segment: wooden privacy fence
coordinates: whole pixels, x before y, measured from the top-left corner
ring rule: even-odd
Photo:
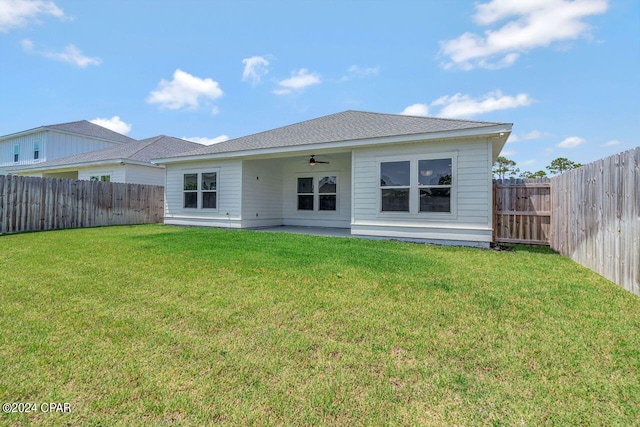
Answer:
[[[548,178],[531,179],[494,180],[493,186],[494,196],[494,217],[493,221],[494,227],[493,238],[494,242],[511,243],[540,244],[547,245],[549,240],[552,207],[551,202],[551,184]]]
[[[164,187],[158,186],[51,178],[43,178],[0,175],[0,234],[29,231],[116,225],[155,223],[162,222],[164,207]]]
[[[550,243],[551,248],[596,272],[626,289],[640,295],[640,147],[594,162],[552,178],[552,229]]]

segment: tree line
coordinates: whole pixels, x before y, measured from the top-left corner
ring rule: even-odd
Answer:
[[[520,170],[517,166],[516,162],[503,156],[499,156],[494,163],[493,172],[494,176],[498,179],[530,178],[543,178],[548,176],[546,170],[540,170],[535,172],[527,171],[520,172]],[[552,161],[549,165],[545,167],[551,175],[559,174],[582,166],[582,164],[575,162],[563,157],[561,157]]]

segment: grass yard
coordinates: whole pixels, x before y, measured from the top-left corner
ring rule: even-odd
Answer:
[[[640,299],[586,269],[543,248],[517,247],[515,253],[396,242],[152,225],[60,231],[0,236],[0,402],[37,402],[38,412],[0,414],[0,425],[152,425],[157,424],[298,425],[640,425]],[[41,402],[70,403],[71,413],[42,413]]]

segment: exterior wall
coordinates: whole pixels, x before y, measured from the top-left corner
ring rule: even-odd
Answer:
[[[129,183],[164,186],[165,184],[165,172],[164,168],[133,165],[128,164],[124,166],[125,170],[125,182]]]
[[[78,180],[90,180],[91,176],[95,176],[110,175],[110,182],[114,182],[123,183],[127,182],[126,179],[126,170],[125,166],[119,165],[109,165],[105,166],[100,166],[84,168],[78,170]]]
[[[265,160],[244,160],[242,166],[243,183],[242,188],[242,227],[260,227],[283,225],[283,198],[282,185],[283,181],[282,166],[283,160],[277,159],[269,159]]]
[[[208,161],[180,164],[170,164],[166,167],[165,190],[165,224],[179,225],[210,226],[230,228],[241,228],[242,190],[242,160],[224,160],[222,161]],[[183,193],[184,174],[209,172],[217,171],[217,209],[183,208]]]
[[[464,243],[481,242],[487,245],[492,239],[491,192],[491,143],[486,139],[470,139],[466,140],[397,145],[381,147],[354,149],[353,156],[353,212],[351,222],[352,235],[382,236],[412,239],[440,240]],[[427,157],[436,158],[440,156],[454,158],[452,198],[452,214],[431,213],[380,212],[380,161],[416,160]],[[419,197],[417,189],[412,186],[410,196],[417,201]]]
[[[0,168],[37,164],[46,161],[81,153],[119,145],[120,143],[101,140],[88,137],[84,137],[50,131],[42,131],[5,140],[0,142]],[[14,163],[14,147],[17,143],[20,148],[19,161]],[[34,161],[34,148],[36,142],[39,146],[39,158]]]
[[[329,164],[317,164],[313,167],[308,165],[308,156],[302,159],[298,158],[285,161],[283,168],[282,198],[283,202],[283,225],[327,227],[349,228],[351,213],[351,152],[315,156],[318,160],[329,161]],[[318,177],[330,175],[337,175],[337,211],[298,211],[297,206],[297,177]]]
[[[109,142],[88,137],[84,137],[56,132],[48,131],[46,149],[44,155],[46,161],[90,151],[98,150],[104,148],[122,145],[121,143],[115,142]]]
[[[55,172],[49,173],[35,174],[30,176],[39,176],[45,178],[53,178],[72,179],[77,180],[78,178],[78,172],[76,171],[70,171],[66,172]]]
[[[29,165],[44,161],[45,156],[47,132],[44,131],[9,139],[0,142],[0,168],[3,168],[24,165]],[[17,143],[19,147],[19,161],[14,163],[14,147]],[[37,142],[39,146],[39,160],[33,160],[34,152],[34,147]]]

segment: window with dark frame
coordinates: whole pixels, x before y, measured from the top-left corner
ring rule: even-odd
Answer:
[[[337,205],[337,176],[326,176],[319,179],[318,184],[318,204],[319,210],[324,211],[336,211]]]
[[[183,183],[183,190],[184,194],[183,199],[183,208],[197,208],[198,196],[198,173],[190,173],[188,174],[184,174]]]
[[[34,160],[38,160],[39,158],[39,145],[38,143],[34,143],[34,153],[33,158]]]
[[[209,172],[207,173],[202,173],[202,209],[217,209],[217,172]]]
[[[393,162],[380,162],[380,169],[381,205],[381,212],[409,212],[410,184],[410,161],[397,161]]]
[[[314,188],[313,184],[314,178],[312,177],[303,177],[297,179],[297,202],[298,210],[307,210],[314,211]]]
[[[14,145],[14,162],[18,162],[19,160],[19,145],[15,144],[17,145]]]
[[[451,213],[452,168],[452,158],[444,158],[442,159],[418,160],[418,166],[419,212],[440,212]]]

